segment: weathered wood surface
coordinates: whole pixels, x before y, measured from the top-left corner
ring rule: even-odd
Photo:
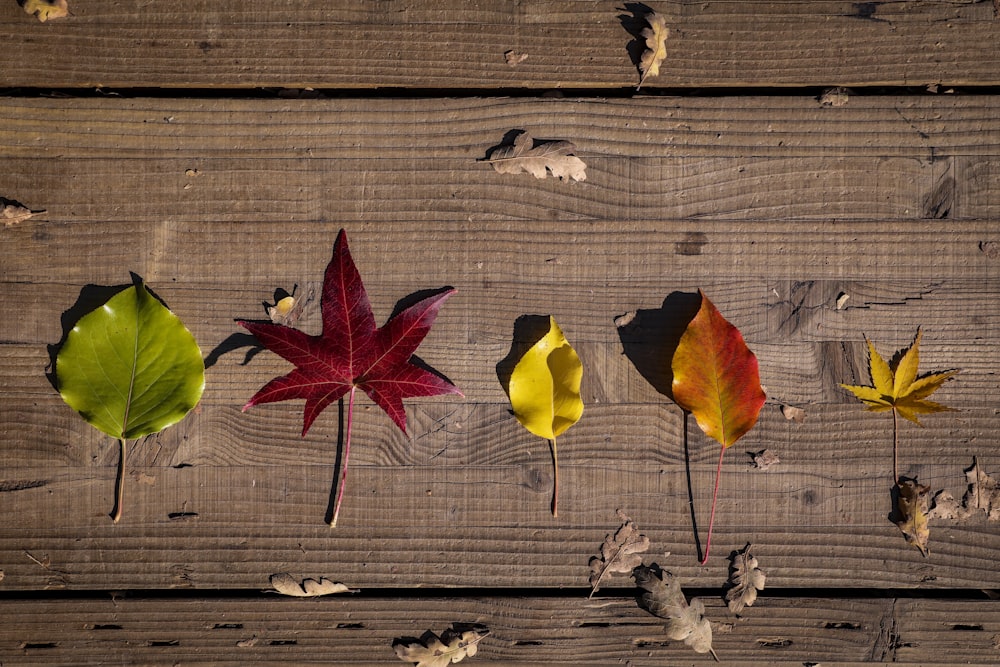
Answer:
[[[0,87],[267,87],[360,89],[395,88],[633,88],[639,80],[630,45],[642,24],[624,7],[635,3],[550,0],[541,2],[439,0],[417,3],[402,1],[332,3],[319,0],[259,0],[221,5],[207,0],[101,2],[73,0],[71,18],[40,24],[10,1],[0,12],[0,42],[5,45],[0,68]],[[669,87],[994,85],[1000,84],[1000,73],[989,49],[1000,41],[996,3],[968,1],[855,2],[836,0],[708,2],[679,1],[648,3],[667,18],[669,55],[658,78],[648,80],[644,88]],[[507,52],[527,57],[513,67],[504,56]]]
[[[1000,535],[986,519],[933,523],[932,557],[921,559],[890,522],[891,420],[863,412],[837,385],[867,380],[863,334],[889,355],[924,326],[923,369],[963,368],[937,396],[962,412],[927,418],[925,429],[904,429],[903,471],[961,497],[973,455],[996,472],[998,324],[997,191],[991,187],[1000,131],[994,98],[870,98],[840,108],[821,108],[810,98],[674,101],[669,106],[684,122],[663,120],[663,100],[598,103],[583,100],[371,101],[10,100],[0,108],[5,165],[0,192],[47,212],[5,231],[4,292],[10,304],[32,304],[3,323],[4,508],[10,518],[0,541],[5,590],[69,589],[258,588],[277,570],[335,576],[357,587],[584,587],[589,558],[626,508],[692,586],[721,586],[727,553],[751,540],[770,567],[773,587],[1000,589],[993,561]],[[337,229],[345,225],[379,320],[415,289],[458,287],[419,354],[464,389],[465,397],[409,401],[410,439],[364,402],[341,525],[332,532],[324,523],[340,429],[335,409],[321,417],[306,440],[299,437],[300,405],[279,404],[238,412],[250,394],[287,365],[270,353],[253,356],[233,317],[259,317],[276,287],[316,291]],[[126,283],[128,269],[139,273],[194,331],[209,362],[207,390],[197,415],[131,449],[125,521],[116,527],[108,521],[117,449],[64,405],[45,376],[66,310],[94,294],[84,286]],[[697,568],[686,482],[689,459],[700,528],[704,528],[716,450],[690,423],[690,456],[683,454],[685,420],[656,387],[664,298],[701,287],[742,330],[759,356],[770,400],[759,427],[727,459],[713,562]],[[514,322],[520,315],[552,312],[585,360],[587,415],[562,441],[562,517],[547,515],[552,473],[547,448],[512,419],[495,368],[510,348]],[[508,129],[538,126],[537,135],[575,139],[591,167],[581,184],[500,175],[478,160]],[[750,470],[745,451],[776,448],[784,462],[767,474]],[[785,403],[806,408],[806,423],[789,423],[778,410]],[[315,331],[319,314],[314,301],[299,325]],[[619,333],[615,319],[634,310],[639,318]]]
[[[439,633],[457,623],[480,624],[490,630],[472,664],[536,665],[607,664],[656,665],[714,664],[709,656],[698,656],[680,642],[667,641],[661,621],[641,610],[627,595],[595,598],[500,597],[486,598],[473,596],[422,599],[377,597],[295,600],[247,595],[199,599],[108,597],[89,599],[51,598],[48,605],[18,599],[5,601],[0,613],[5,635],[0,640],[0,659],[6,664],[178,664],[401,664],[392,652],[393,641],[420,636],[429,627]],[[774,664],[996,664],[1000,611],[996,602],[857,598],[844,600],[762,598],[740,618],[731,614],[718,598],[704,597],[716,651],[724,664],[757,665]]]
[[[902,429],[901,472],[961,498],[973,456],[989,473],[1000,474],[1000,310],[1000,98],[976,87],[1000,84],[990,45],[1000,43],[997,2],[658,2],[672,29],[662,73],[633,98],[632,10],[613,2],[233,2],[71,2],[72,18],[40,24],[11,2],[1,8],[0,101],[0,194],[43,213],[1,231],[0,471],[0,664],[398,664],[391,641],[470,621],[492,628],[473,664],[703,664],[712,660],[665,638],[660,621],[637,609],[624,576],[587,601],[588,560],[626,509],[654,543],[650,553],[706,601],[719,654],[727,664],[997,664],[1000,615],[981,589],[1000,589],[998,523],[933,519],[929,558],[908,547],[891,521],[892,419],[867,413],[837,385],[867,381],[864,335],[889,355],[923,329],[922,370],[963,369],[934,397],[959,410]],[[301,438],[301,404],[239,408],[262,383],[289,368],[273,354],[256,351],[232,319],[260,316],[277,287],[315,295],[337,231],[344,226],[380,322],[400,300],[423,288],[457,287],[418,354],[461,387],[466,396],[407,401],[408,436],[365,400],[359,403],[347,496],[337,530],[325,525],[341,424],[333,407]],[[47,376],[64,328],[132,270],[142,276],[195,333],[208,363],[207,389],[198,410],[178,425],[129,447],[124,520],[110,523],[117,445],[90,428],[62,402]],[[698,567],[691,507],[703,539],[717,451],[663,394],[661,335],[685,297],[703,288],[757,352],[769,398],[759,425],[726,457],[712,559]],[[585,362],[585,417],[560,440],[560,518],[547,513],[552,481],[548,448],[514,421],[496,373],[521,315],[553,313]],[[575,142],[589,177],[578,184],[498,174],[481,159],[514,130]],[[768,591],[742,619],[730,615],[719,597],[731,552],[751,541],[768,575]],[[363,592],[335,599],[290,600],[257,593],[281,571],[340,580]],[[767,472],[751,469],[746,451],[774,448],[783,461]],[[816,95],[835,84],[861,87],[830,106]],[[805,423],[785,420],[784,404],[805,408]],[[318,329],[315,298],[299,326]],[[238,90],[312,86],[318,91]],[[579,97],[541,96],[560,87]],[[528,57],[511,67],[504,52]],[[81,90],[114,87],[109,97]]]

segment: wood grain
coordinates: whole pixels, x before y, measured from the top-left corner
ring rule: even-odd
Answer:
[[[20,665],[52,664],[59,661],[82,665],[116,662],[199,665],[277,664],[400,665],[391,648],[395,640],[418,636],[428,629],[440,632],[456,623],[479,623],[491,631],[481,643],[474,664],[515,666],[588,664],[603,665],[626,661],[631,665],[713,664],[710,657],[695,654],[680,642],[666,641],[661,621],[639,609],[631,597],[615,594],[597,599],[530,597],[371,597],[362,595],[301,601],[256,595],[199,599],[163,597],[102,597],[87,599],[6,600],[0,613],[0,659]],[[960,664],[994,665],[996,636],[1000,623],[995,603],[984,601],[920,601],[887,598],[821,599],[762,598],[740,618],[731,615],[717,597],[701,597],[713,626],[713,643],[722,661],[757,667],[770,664]]]
[[[120,3],[76,2],[71,18],[40,24],[13,4],[0,12],[0,40],[6,45],[0,87],[165,87],[188,88],[308,87],[341,89],[420,88],[591,88],[632,89],[639,80],[631,44],[643,24],[616,2],[532,3],[531,7],[494,0],[471,6],[458,0],[405,3],[400,0],[347,7],[311,0],[254,1],[223,8],[204,0],[186,0],[162,4],[132,0]],[[646,91],[660,87],[847,86],[979,86],[1000,84],[1000,74],[981,48],[1000,39],[1000,27],[990,3],[904,1],[886,5],[832,1],[677,2],[656,3],[671,30],[660,76],[647,82]],[[515,67],[508,64],[504,55],[508,50],[528,57]]]

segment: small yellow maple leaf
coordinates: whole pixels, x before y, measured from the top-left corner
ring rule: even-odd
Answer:
[[[26,13],[37,17],[40,22],[44,22],[49,19],[55,19],[65,17],[69,14],[67,0],[20,0],[20,4]]]
[[[666,40],[669,34],[669,29],[666,24],[666,19],[661,15],[653,12],[644,17],[650,26],[642,30],[641,35],[646,41],[646,50],[642,53],[639,65],[641,76],[637,89],[643,84],[648,76],[659,76],[659,68],[666,55]]]
[[[916,424],[921,425],[916,415],[950,411],[954,409],[925,399],[942,386],[944,382],[960,371],[954,370],[927,374],[918,377],[919,343],[922,335],[919,328],[910,348],[901,351],[888,363],[879,355],[871,341],[866,339],[869,351],[869,369],[873,386],[839,385],[854,394],[871,411],[878,412],[894,410],[901,416]]]

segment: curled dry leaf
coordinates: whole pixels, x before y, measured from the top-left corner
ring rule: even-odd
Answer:
[[[318,580],[306,578],[300,582],[288,573],[277,573],[270,576],[270,582],[276,592],[285,595],[299,597],[314,597],[340,593],[357,592],[342,583],[332,581],[324,577]]]
[[[400,639],[393,643],[397,655],[402,661],[414,663],[418,667],[446,667],[450,664],[460,662],[466,657],[473,657],[478,652],[478,643],[490,633],[487,629],[474,630],[470,629],[460,631],[450,627],[439,637],[431,631],[425,632],[419,640],[411,639]]]
[[[897,503],[897,508],[900,518],[896,523],[908,543],[915,546],[925,558],[928,554],[929,528],[928,523],[929,487],[922,485],[911,479],[903,479],[898,486],[899,493]]]
[[[5,199],[0,196],[0,219],[3,223],[4,227],[9,227],[18,224],[27,220],[39,213],[43,213],[46,211],[33,211],[15,201]]]
[[[640,554],[648,550],[650,546],[650,540],[645,535],[639,534],[637,527],[628,515],[619,509],[617,513],[622,524],[613,536],[609,533],[602,544],[600,557],[592,557],[590,561],[591,574],[588,582],[592,587],[590,598],[599,590],[600,584],[606,575],[615,573],[628,574],[643,563]]]
[[[561,180],[569,179],[579,181],[586,180],[586,164],[579,158],[571,154],[577,149],[570,141],[547,141],[534,145],[535,141],[528,132],[521,132],[515,139],[512,145],[499,146],[491,151],[487,160],[499,174],[515,174],[526,172],[540,179],[545,178],[548,171]]]
[[[730,611],[735,614],[740,614],[746,606],[752,606],[757,598],[757,591],[764,589],[766,576],[764,572],[758,568],[758,560],[751,553],[751,545],[748,544],[743,550],[734,553],[730,569],[729,589],[725,597]]]
[[[941,490],[936,493],[931,502],[931,508],[927,515],[928,519],[966,519],[969,515],[969,511],[963,507],[959,501],[947,490]]]
[[[819,102],[820,106],[829,107],[842,107],[848,104],[851,91],[843,87],[833,87],[825,90],[819,98]]]
[[[711,653],[714,659],[719,660],[712,646],[712,629],[708,620],[704,618],[704,606],[700,599],[695,599],[688,603],[676,578],[670,573],[655,564],[649,567],[640,566],[633,570],[633,576],[640,591],[639,603],[642,608],[651,613],[667,620],[666,631],[669,639],[682,641],[698,653]]]
[[[639,65],[641,76],[637,89],[637,91],[649,76],[658,76],[660,66],[666,55],[666,48],[665,43],[669,33],[665,18],[659,14],[651,11],[645,18],[649,26],[642,31],[641,35],[646,41],[646,48],[642,54]]]
[[[55,19],[64,17],[68,15],[68,7],[67,0],[19,0],[19,3],[27,14],[37,17],[40,22],[44,22],[49,19]]]

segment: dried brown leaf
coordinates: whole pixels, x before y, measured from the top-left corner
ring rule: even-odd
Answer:
[[[830,107],[842,107],[848,104],[851,91],[843,87],[833,87],[825,90],[819,97],[819,102],[821,106]]]
[[[908,543],[915,546],[925,558],[928,554],[929,528],[928,523],[929,487],[921,485],[914,480],[904,479],[898,486],[899,493],[897,503],[897,508],[900,518],[896,523]]]
[[[475,630],[470,629],[459,631],[450,627],[439,637],[431,631],[425,632],[419,640],[411,639],[399,639],[394,642],[394,648],[397,655],[403,661],[415,663],[417,667],[446,667],[450,664],[460,662],[466,657],[473,657],[478,652],[478,642],[490,633],[487,629]]]
[[[515,67],[528,58],[528,54],[515,52],[514,50],[509,50],[504,53],[505,60],[510,67]]]
[[[638,90],[649,76],[659,76],[659,68],[666,56],[666,40],[669,34],[669,29],[663,16],[655,12],[651,12],[644,17],[649,26],[642,31],[641,36],[646,40],[646,48],[641,55],[639,66],[641,77],[636,89]]]
[[[569,179],[579,181],[586,180],[586,164],[579,158],[571,154],[577,149],[570,141],[544,141],[535,146],[535,141],[528,132],[521,132],[514,140],[512,145],[499,146],[491,151],[487,160],[499,174],[516,174],[526,172],[540,179],[545,178],[548,171],[561,180]]]
[[[663,570],[655,564],[649,567],[639,566],[633,572],[633,576],[640,591],[639,602],[642,608],[657,616],[667,620],[666,631],[669,639],[682,641],[698,653],[711,653],[714,659],[719,660],[712,646],[712,628],[708,620],[704,618],[704,606],[700,599],[694,599],[688,603],[676,578],[669,572]]]
[[[357,592],[345,585],[331,580],[324,577],[319,580],[308,578],[304,579],[300,582],[288,573],[277,573],[270,576],[270,582],[276,592],[285,595],[299,597],[313,597],[340,593]]]
[[[777,464],[780,463],[780,459],[776,453],[770,449],[765,449],[758,452],[752,453],[753,464],[754,468],[764,471]]]
[[[26,207],[17,202],[0,197],[0,219],[3,223],[4,227],[9,227],[18,224],[27,220],[39,213],[44,213],[44,211],[32,211]]]
[[[751,553],[751,545],[748,545],[742,550],[733,554],[730,570],[729,588],[725,597],[731,612],[735,614],[740,614],[745,606],[752,606],[757,598],[757,590],[764,590],[766,574],[758,568],[758,560]]]
[[[963,498],[963,504],[970,514],[974,513],[974,510],[981,509],[986,513],[990,521],[1000,521],[1000,490],[995,479],[980,468],[977,458],[973,457],[973,466],[965,471],[970,486]]]
[[[69,14],[67,0],[19,0],[19,3],[27,14],[37,17],[40,22],[44,22],[49,19],[55,19],[67,16]]]
[[[639,554],[648,550],[650,546],[650,541],[645,535],[639,534],[637,527],[628,515],[619,509],[617,513],[622,524],[613,536],[609,533],[601,547],[601,557],[591,557],[590,564],[591,574],[589,580],[592,589],[590,598],[598,591],[601,583],[606,575],[615,573],[628,574],[635,568],[642,564],[642,558]]]
[[[961,520],[966,518],[970,515],[970,511],[963,507],[957,499],[949,492],[945,490],[941,490],[935,494],[931,502],[931,508],[927,515],[928,519],[957,519]]]
[[[805,421],[806,413],[804,409],[789,405],[781,405],[780,409],[784,417],[789,421],[793,421],[797,423],[801,423]]]

